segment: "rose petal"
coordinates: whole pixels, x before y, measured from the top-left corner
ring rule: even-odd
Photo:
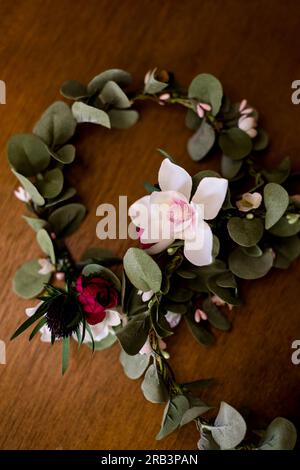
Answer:
[[[225,178],[210,177],[206,177],[201,180],[195,193],[191,201],[195,204],[204,204],[204,219],[209,220],[214,219],[217,215],[220,210],[225,199],[228,187],[228,182]]]
[[[202,232],[197,238],[193,240],[189,239],[185,240],[184,249],[184,254],[188,261],[197,266],[203,266],[211,264],[213,259],[212,257],[213,237],[212,231],[207,223],[201,220],[201,224],[198,233]],[[196,247],[198,242],[198,248]]]
[[[159,185],[162,191],[175,191],[179,192],[185,196],[189,201],[192,187],[192,178],[184,169],[179,166],[174,164],[167,157],[162,163],[159,170],[158,179]]]

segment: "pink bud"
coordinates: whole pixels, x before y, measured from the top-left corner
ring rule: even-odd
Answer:
[[[65,274],[62,272],[57,272],[55,275],[56,280],[60,281],[64,281],[65,279]]]
[[[52,239],[55,240],[56,238],[56,234],[54,232],[50,232],[52,233],[50,234]]]
[[[203,320],[207,320],[207,314],[203,311],[200,309],[196,309],[194,316],[194,317],[196,323],[200,323],[201,319]]]
[[[209,112],[209,110],[210,112],[212,108],[210,107],[212,106],[206,103],[200,103],[201,106],[204,110]]]
[[[165,93],[161,95],[160,95],[159,99],[163,101],[166,101],[170,99],[171,95],[169,93]]]
[[[240,113],[241,112],[246,108],[247,104],[247,100],[245,99],[243,99],[240,104],[239,109]]]
[[[198,116],[201,118],[205,117],[204,116],[204,110],[202,108],[200,103],[198,103],[196,108]]]

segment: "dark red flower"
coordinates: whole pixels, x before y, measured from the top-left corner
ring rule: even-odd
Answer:
[[[89,324],[94,325],[103,321],[106,315],[106,310],[115,307],[118,303],[118,293],[112,284],[112,283],[105,279],[98,277],[88,277],[80,275],[76,282],[76,289],[79,294],[78,299],[86,315],[86,319]]]

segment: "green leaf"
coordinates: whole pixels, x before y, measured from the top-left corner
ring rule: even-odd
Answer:
[[[33,329],[29,337],[29,341],[31,341],[34,337],[47,322],[47,318],[45,317],[43,317],[37,324]]]
[[[221,450],[234,449],[244,438],[246,433],[247,427],[244,419],[238,411],[228,404],[222,401],[220,407],[219,412],[215,420],[214,427],[209,427],[205,426],[206,428],[211,430],[212,436],[216,443],[220,446]]]
[[[60,93],[65,97],[69,99],[78,100],[87,97],[88,95],[87,87],[83,84],[80,82],[76,80],[69,80],[65,82],[64,82],[62,86],[61,85]]]
[[[91,95],[100,92],[104,86],[108,81],[113,81],[120,85],[125,86],[131,83],[132,78],[130,74],[124,70],[118,69],[110,69],[101,73],[93,78],[89,83],[87,87],[88,93]]]
[[[78,123],[89,123],[98,124],[108,128],[112,127],[110,121],[108,114],[104,111],[100,109],[90,106],[82,102],[75,102],[72,106],[72,112],[74,117]]]
[[[258,448],[261,450],[293,450],[296,444],[297,438],[297,431],[293,423],[286,419],[281,417],[277,417],[272,421],[268,427],[265,435],[261,443]]]
[[[233,275],[230,271],[227,271],[223,273],[216,276],[215,281],[216,279],[216,284],[221,287],[228,288],[233,288],[233,289],[237,288],[237,284],[235,279]]]
[[[121,262],[121,259],[115,255],[112,251],[107,249],[96,247],[89,247],[83,254],[80,259],[81,263],[96,264],[98,263],[105,266],[110,265],[116,264]]]
[[[189,402],[187,398],[183,395],[176,395],[175,397],[168,401],[164,413],[160,431],[156,437],[157,441],[165,437],[175,430],[180,426],[181,420],[186,411],[189,409]]]
[[[110,123],[112,128],[121,129],[126,129],[131,127],[136,124],[137,120],[138,120],[139,116],[138,112],[134,110],[121,110],[113,109],[108,111],[108,115],[110,120]]]
[[[258,151],[265,149],[268,145],[269,141],[269,137],[267,133],[264,129],[260,128],[258,128],[256,137],[253,140],[253,150]]]
[[[272,235],[274,235],[278,237],[289,237],[297,234],[300,230],[300,221],[299,219],[295,222],[291,224],[288,220],[286,216],[284,216],[274,225],[273,225],[269,231]]]
[[[74,146],[70,144],[67,144],[55,152],[50,150],[49,148],[50,153],[53,158],[61,163],[65,164],[69,164],[73,162],[75,158],[75,156],[76,150]]]
[[[62,343],[62,374],[63,376],[68,367],[69,361],[70,342],[70,337],[68,336],[69,337],[64,337]]]
[[[143,313],[135,315],[129,319],[128,324],[117,332],[117,336],[120,342],[122,347],[126,353],[132,356],[138,354],[140,350],[143,346],[147,340],[150,328],[150,318]]]
[[[137,379],[143,375],[148,366],[150,359],[151,355],[145,354],[138,354],[134,356],[128,355],[123,349],[120,354],[120,361],[123,367],[125,373],[128,378],[133,379]]]
[[[38,232],[41,229],[46,227],[48,223],[46,220],[41,219],[37,218],[33,218],[25,216],[22,216],[22,217],[28,224],[28,225],[32,227],[34,231]]]
[[[219,145],[224,154],[232,159],[237,160],[243,159],[245,157],[251,152],[252,148],[252,142],[250,138],[247,133],[236,127],[233,127],[228,130],[222,131],[219,137]]]
[[[38,179],[36,183],[37,188],[40,193],[45,198],[54,198],[58,196],[61,192],[63,187],[64,181],[63,173],[60,169],[56,168],[48,171],[43,175],[43,179]]]
[[[214,337],[208,330],[198,323],[196,323],[192,317],[188,315],[185,315],[184,318],[186,321],[190,330],[192,333],[195,339],[201,344],[208,346],[212,345],[214,342]]]
[[[220,330],[225,331],[229,331],[231,327],[231,323],[230,322],[220,310],[217,306],[213,304],[209,298],[204,300],[202,307],[203,311],[207,314],[208,320],[212,326]]]
[[[61,194],[56,198],[55,198],[48,202],[47,203],[45,206],[45,208],[49,208],[61,203],[69,199],[70,199],[76,195],[76,189],[71,187],[69,188],[68,188]]]
[[[27,318],[15,332],[12,336],[11,339],[12,340],[14,339],[21,334],[35,322],[41,318],[46,313],[47,309],[47,305],[48,304],[44,303],[38,307],[36,311],[31,317]]]
[[[218,282],[219,278],[219,275],[217,275],[210,277],[207,281],[207,285],[210,291],[211,292],[219,297],[227,303],[233,305],[240,305],[241,302],[237,294],[236,288],[227,288],[220,286]]]
[[[43,228],[37,232],[37,241],[39,245],[45,254],[47,254],[50,258],[53,265],[56,261],[54,247],[51,239],[47,231]]]
[[[187,112],[185,120],[185,123],[188,128],[192,130],[197,130],[199,127],[201,123],[201,120],[195,111],[191,109],[188,109]]]
[[[119,278],[109,269],[105,267],[98,264],[89,264],[84,267],[82,271],[82,275],[87,276],[98,276],[107,280],[111,282],[116,289],[120,292],[121,290],[121,284]]]
[[[228,179],[231,179],[235,177],[241,168],[242,164],[242,160],[234,160],[229,157],[225,156],[227,155],[222,155],[221,162],[221,172],[224,177]]]
[[[137,289],[141,289],[143,291],[147,291],[151,290],[155,293],[160,291],[162,280],[162,274],[160,269],[156,262],[144,251],[138,248],[129,248],[124,257],[124,267],[126,274],[131,282]]]
[[[34,134],[40,137],[48,146],[52,148],[56,146],[65,144],[73,135],[76,128],[76,122],[68,105],[62,101],[57,101],[50,106],[43,114],[40,119],[36,124],[33,130]]]
[[[273,248],[276,254],[274,264],[275,267],[282,269],[288,268],[290,264],[300,256],[300,240],[298,236],[294,235],[295,236],[278,239],[273,242]]]
[[[52,212],[48,220],[52,227],[55,233],[58,238],[64,238],[70,235],[77,230],[85,216],[86,212],[85,207],[81,204],[76,203],[72,203],[61,207]]]
[[[189,423],[205,413],[211,409],[212,408],[208,406],[204,403],[201,405],[193,406],[186,411],[182,417],[180,424],[181,427]]]
[[[219,112],[221,106],[223,93],[222,85],[218,79],[212,75],[204,73],[196,76],[192,81],[189,87],[188,92],[188,97],[197,99],[199,102],[203,102],[212,105],[212,114],[215,115]]]
[[[8,142],[7,150],[8,160],[13,169],[18,173],[26,177],[33,176],[45,170],[48,166],[50,162],[50,157],[48,153],[46,145],[36,136],[32,134],[17,134],[12,136]]]
[[[131,105],[131,103],[127,96],[117,83],[113,81],[108,81],[104,86],[100,95],[101,100],[106,104],[107,103],[111,105],[115,108],[121,108],[119,109],[129,108]]]
[[[260,257],[263,253],[259,246],[257,245],[250,247],[243,247],[243,250],[245,254],[249,256]]]
[[[229,263],[229,269],[238,277],[245,279],[257,279],[262,277],[266,275],[271,268],[273,264],[273,255],[271,249],[267,249],[261,256],[257,257],[247,255],[242,248],[237,248],[232,252],[230,253],[228,261]]]
[[[159,93],[165,89],[167,86],[168,88],[168,83],[160,81],[155,78],[155,74],[156,70],[155,68],[150,74],[144,86],[144,93],[147,94],[154,94]]]
[[[38,205],[41,206],[45,204],[45,201],[43,197],[39,192],[32,182],[24,176],[18,173],[14,170],[12,169],[13,173],[20,182],[24,189],[29,193],[31,197],[33,202]]]
[[[141,385],[141,388],[145,398],[152,403],[162,403],[168,401],[168,393],[164,384],[160,379],[155,365],[151,364],[147,370],[143,381]]]
[[[262,237],[264,232],[264,225],[261,219],[257,218],[254,218],[250,220],[246,218],[233,217],[227,222],[227,227],[230,237],[239,245],[246,247],[248,247],[256,245]]]
[[[265,227],[267,230],[277,223],[285,212],[289,204],[289,197],[287,191],[283,187],[276,183],[268,183],[264,188],[264,202],[266,209],[265,223]]]
[[[211,125],[206,122],[206,120],[202,120],[202,122],[199,128],[193,136],[189,139],[187,147],[189,154],[194,161],[198,161],[205,157],[210,150],[214,144],[215,140],[215,132]]]
[[[266,178],[268,182],[271,182],[279,184],[283,183],[288,177],[290,173],[291,169],[290,157],[285,157],[277,167],[270,170],[262,170],[262,175]]]
[[[21,297],[27,299],[33,298],[40,294],[44,289],[44,284],[49,282],[51,277],[51,273],[44,275],[39,274],[38,272],[41,268],[37,260],[33,260],[25,262],[16,272],[13,281],[13,288],[15,293]]]

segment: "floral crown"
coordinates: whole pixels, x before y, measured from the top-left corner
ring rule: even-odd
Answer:
[[[61,88],[62,95],[73,102],[71,107],[63,101],[57,101],[45,111],[31,133],[11,136],[7,149],[9,165],[21,185],[14,194],[24,202],[29,214],[23,218],[35,232],[43,257],[26,262],[17,271],[13,280],[14,291],[24,299],[38,298],[39,304],[25,310],[28,317],[11,338],[15,338],[31,326],[30,340],[40,331],[42,341],[62,344],[62,373],[67,370],[71,338],[99,352],[119,342],[121,347],[120,360],[126,375],[134,380],[143,376],[141,387],[145,398],[154,403],[167,402],[157,440],[194,420],[200,434],[198,449],[293,449],[297,436],[295,426],[285,418],[277,417],[260,436],[248,430],[241,414],[229,404],[221,402],[217,415],[200,397],[202,388],[214,385],[212,380],[204,378],[188,383],[178,383],[168,361],[166,341],[181,321],[186,322],[195,340],[206,346],[215,342],[214,330],[229,331],[232,325],[233,308],[240,305],[239,284],[241,279],[257,279],[265,276],[272,267],[286,269],[300,254],[300,197],[295,188],[296,176],[291,173],[289,158],[284,158],[277,168],[266,169],[255,156],[268,145],[267,133],[258,125],[258,112],[244,100],[234,104],[224,95],[220,80],[209,74],[200,74],[193,79],[187,91],[182,91],[171,73],[154,69],[146,74],[142,92],[124,91],[130,84],[131,76],[127,71],[112,69],[97,75],[86,85],[75,80],[67,81]],[[187,148],[192,159],[198,161],[213,151],[221,151],[221,173],[209,170],[200,171],[192,177],[164,151],[157,182],[144,184],[148,194],[130,206],[129,213],[140,247],[130,247],[124,256],[122,280],[119,265],[122,261],[113,252],[100,248],[88,248],[79,260],[74,260],[64,240],[79,228],[87,210],[76,198],[76,190],[68,184],[63,170],[75,160],[75,146],[71,143],[78,124],[87,122],[110,128],[127,128],[135,124],[139,116],[133,106],[145,99],[163,106],[179,105],[187,109],[186,126],[195,131],[188,142]]]

